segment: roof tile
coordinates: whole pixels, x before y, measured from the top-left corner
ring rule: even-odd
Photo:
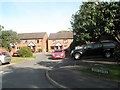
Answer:
[[[17,35],[21,38],[19,39],[37,39],[40,38],[38,39],[45,37],[43,36],[47,33],[45,32],[42,32],[38,33],[20,33]]]
[[[72,39],[73,37],[73,33],[69,32],[64,32],[60,33],[52,33],[49,35],[49,39],[69,39],[67,38]]]

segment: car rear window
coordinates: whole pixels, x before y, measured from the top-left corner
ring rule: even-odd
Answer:
[[[62,52],[64,50],[56,50],[53,52]]]
[[[10,56],[8,53],[4,52],[1,53],[6,56]]]
[[[115,47],[115,44],[113,43],[103,43],[103,47]]]

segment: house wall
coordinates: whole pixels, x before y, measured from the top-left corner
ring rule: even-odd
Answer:
[[[41,48],[42,50],[42,52],[46,52],[46,41],[48,37],[47,34],[42,38],[44,39],[27,39],[21,40],[21,42],[20,43],[16,45],[16,51],[20,49],[21,47],[28,46],[29,43],[32,42],[35,44],[35,49],[34,47],[35,51],[35,52],[39,52]],[[36,40],[39,40],[39,42],[38,44]],[[25,40],[27,40],[26,44],[25,41]],[[33,49],[33,47],[30,48]]]
[[[43,36],[42,45],[42,51],[44,54],[47,50],[47,46],[48,42],[47,44],[48,35],[46,33],[44,37]]]
[[[52,39],[52,40],[49,39],[48,41],[48,51],[51,52],[55,50],[55,48],[54,49],[51,49],[51,46],[55,46],[57,43],[61,43],[62,44],[62,47],[57,49],[65,49],[68,48],[70,45],[72,43],[73,39]],[[65,41],[67,42],[65,43]],[[54,42],[54,41],[56,41]],[[67,41],[66,40],[67,40]]]

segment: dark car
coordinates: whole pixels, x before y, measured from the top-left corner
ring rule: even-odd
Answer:
[[[113,41],[107,40],[108,41],[103,41],[90,44],[87,45],[82,48],[83,49],[76,50],[73,52],[73,56],[75,60],[77,60],[81,58],[83,56],[93,56],[102,55],[107,58],[108,58],[112,57],[114,50],[117,45],[117,43]]]

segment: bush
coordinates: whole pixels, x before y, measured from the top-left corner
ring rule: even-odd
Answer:
[[[30,48],[28,47],[21,47],[21,48],[18,55],[21,57],[29,57],[33,56],[33,54]]]

